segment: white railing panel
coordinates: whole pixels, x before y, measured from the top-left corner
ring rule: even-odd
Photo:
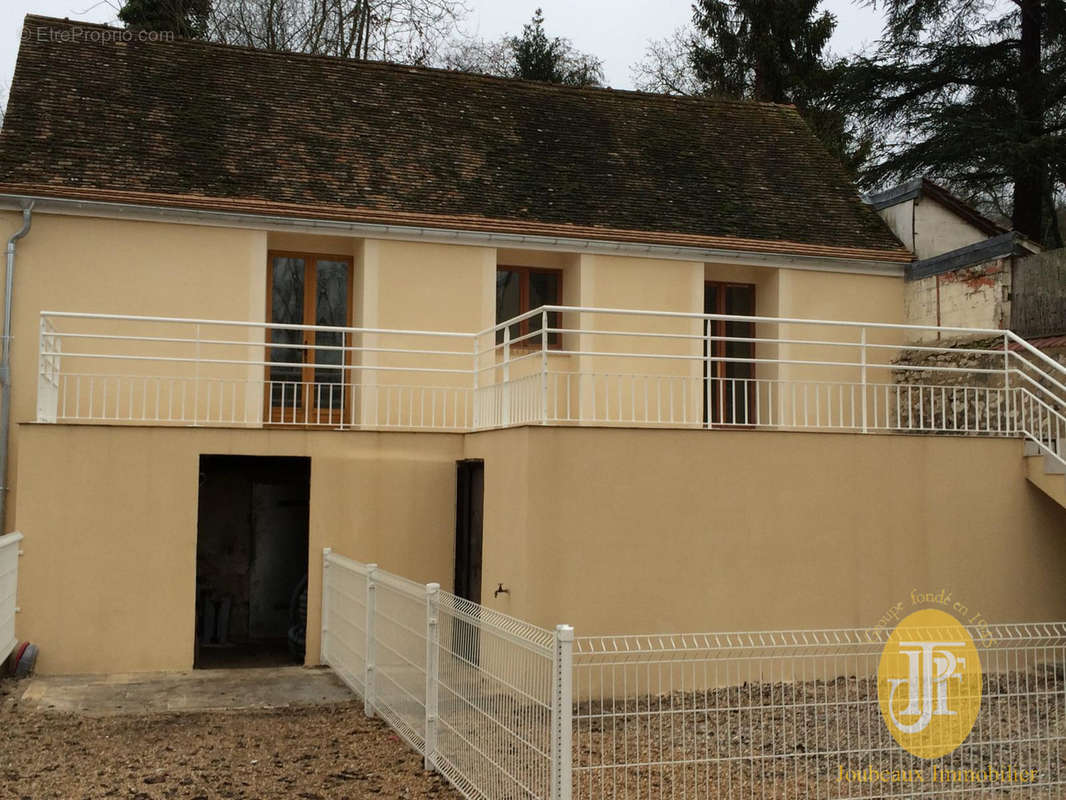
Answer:
[[[1010,797],[1060,797],[1066,789],[1066,681],[1066,624],[975,627],[969,633],[979,647],[983,674],[982,707],[976,726],[960,748],[932,763],[912,758],[899,747],[880,716],[876,671],[890,630],[874,629],[577,638],[574,646],[574,797],[583,800],[622,797],[738,800],[742,798],[891,798],[935,796],[1005,796],[1003,783],[935,784],[928,778],[931,763],[944,770],[995,765],[1037,770],[1040,778],[1025,785],[1009,784]],[[881,771],[916,767],[924,770],[927,782],[840,781],[841,769],[853,775],[870,768]]]
[[[374,648],[374,673],[373,706],[376,712],[419,753],[424,753],[426,702],[426,587],[377,569],[373,576],[376,590],[372,641],[370,646]]]
[[[468,602],[441,590],[436,584],[420,585],[367,564],[353,561],[326,550],[323,557],[322,658],[363,700],[367,712],[380,716],[414,749],[424,756],[427,768],[437,769],[468,798],[549,798],[553,680],[559,676],[553,656],[556,637],[550,632]]]
[[[21,533],[15,532],[0,537],[0,662],[7,658],[17,643],[16,627],[18,572],[20,553],[20,543],[23,538]]]
[[[43,422],[245,427],[278,426],[359,430],[464,431],[532,424],[941,434],[1031,437],[1066,463],[1048,432],[1066,415],[1066,368],[1009,332],[852,322],[550,306],[478,333],[278,325],[254,322],[41,312],[37,419]],[[546,335],[535,329],[519,335],[523,321],[537,318]],[[291,344],[294,330],[309,341],[333,344]]]
[[[490,798],[545,798],[549,797],[551,725],[552,633],[492,611],[441,591],[439,608],[440,630],[439,657],[439,720],[436,765],[467,797]]]
[[[321,661],[332,668],[351,689],[362,696],[365,692],[366,648],[367,641],[366,618],[367,567],[328,551],[323,557],[323,577]]]

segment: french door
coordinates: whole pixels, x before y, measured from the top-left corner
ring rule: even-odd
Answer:
[[[704,344],[704,356],[711,359],[704,361],[704,423],[732,425],[744,425],[755,424],[753,409],[757,388],[754,382],[755,365],[748,361],[715,360],[720,359],[752,359],[756,356],[754,342],[733,340],[754,338],[755,324],[748,321],[713,320],[709,322],[710,338]],[[755,316],[755,286],[751,284],[705,282],[704,314]]]
[[[349,399],[348,382],[344,366],[350,363],[343,348],[351,344],[345,332],[271,328],[268,332],[270,366],[266,369],[268,416],[270,422],[303,425],[336,425],[342,421]],[[346,327],[351,325],[352,258],[348,256],[326,255],[271,251],[268,256],[267,321],[273,324]]]

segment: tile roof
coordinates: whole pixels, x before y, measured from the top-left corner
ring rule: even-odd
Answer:
[[[28,15],[0,142],[0,192],[118,200],[176,206],[492,231],[904,261],[910,256],[791,107],[739,101],[669,97],[625,91],[574,88],[420,68],[256,50],[190,41],[142,42],[121,30]]]

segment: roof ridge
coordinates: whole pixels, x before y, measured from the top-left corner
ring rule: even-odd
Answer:
[[[479,81],[487,83],[523,86],[536,90],[554,93],[594,94],[598,96],[636,97],[641,99],[674,104],[686,104],[718,107],[727,106],[798,113],[794,104],[706,95],[678,95],[608,87],[576,86],[435,67],[371,60],[364,60],[332,55],[303,53],[296,51],[266,49],[245,45],[186,38],[175,35],[174,39],[160,44],[181,44],[186,46],[237,52],[244,52],[267,58],[292,58],[330,63],[363,69],[402,73],[444,76],[457,81]],[[24,24],[31,19],[52,26],[83,27],[114,31],[123,31],[128,29],[105,23],[89,22],[29,13],[24,16]]]

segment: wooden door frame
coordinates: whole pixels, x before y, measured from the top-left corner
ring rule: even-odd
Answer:
[[[564,269],[554,267],[539,267],[519,266],[507,264],[497,264],[496,273],[503,272],[513,272],[519,277],[519,315],[533,310],[530,306],[530,297],[529,282],[531,274],[549,274],[555,277],[557,281],[557,289],[556,302],[548,305],[561,305],[564,294]],[[518,337],[522,337],[529,333],[529,322],[531,318],[527,318],[518,323]],[[551,341],[552,335],[548,336],[547,349],[561,349],[562,334],[555,333],[556,342]],[[515,347],[533,349],[541,349],[540,343],[534,344],[536,339],[532,338],[518,343]],[[551,322],[549,314],[549,326]]]
[[[304,259],[304,291],[302,315],[304,325],[315,325],[317,261],[340,261],[347,265],[347,281],[346,294],[347,312],[346,327],[352,327],[354,314],[354,257],[350,255],[269,249],[267,256],[266,302],[265,319],[268,325],[272,323],[274,267],[275,258]],[[307,402],[312,399],[305,393],[298,408],[307,422],[285,422],[284,407],[273,407],[270,385],[270,366],[264,366],[264,420],[267,424],[304,425],[308,427],[317,427],[322,424],[319,414],[314,413],[318,406]],[[333,410],[325,424],[330,425],[342,424],[348,418],[354,383],[351,379],[352,354],[349,349],[344,355],[341,366],[344,401],[341,408]],[[303,332],[304,359],[301,374],[302,390],[314,384],[314,360],[308,361],[309,355],[315,351],[307,349],[315,344],[316,335],[313,330]],[[267,361],[270,361],[270,336],[268,327],[265,332]]]
[[[757,284],[738,281],[729,281],[704,279],[704,313],[726,315],[725,306],[726,289],[731,287],[750,289],[753,309],[753,314],[740,316],[755,316],[757,309]],[[713,427],[734,428],[739,426],[735,423],[729,424],[722,423],[723,411],[716,392],[712,392],[711,403],[707,404],[707,393],[705,385],[703,392],[704,424],[709,424]],[[704,361],[704,385],[710,380],[727,378],[725,373],[728,363],[724,361]],[[718,343],[722,346],[722,353],[709,352],[705,356],[724,357],[726,342],[721,340],[725,335],[726,320],[711,320],[711,337],[719,337]],[[714,286],[719,290],[716,300],[716,311],[706,312],[706,291],[708,286]],[[754,405],[754,393],[750,393],[747,399],[749,423],[738,427],[754,427],[755,423],[751,422]],[[756,346],[754,341],[751,345],[751,358],[756,358]],[[713,422],[712,406],[717,412],[719,422]],[[715,344],[713,338],[705,343],[705,347],[710,348]],[[752,381],[755,377],[755,364],[752,364]],[[710,374],[709,367],[715,371],[714,375]]]

